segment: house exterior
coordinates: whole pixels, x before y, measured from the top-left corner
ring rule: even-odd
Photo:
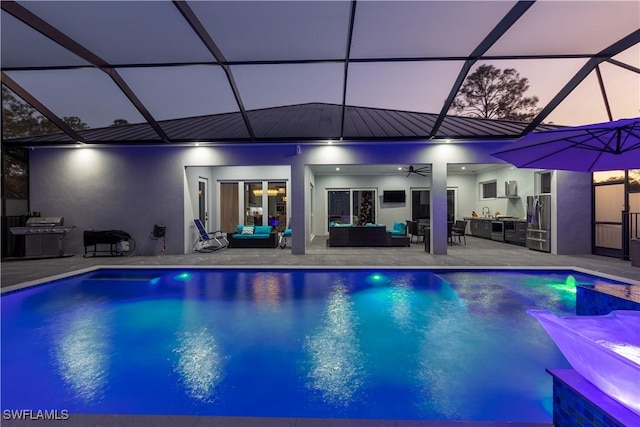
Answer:
[[[329,195],[338,192],[366,191],[374,196],[376,221],[387,225],[414,217],[413,194],[424,194],[432,229],[431,252],[446,253],[446,222],[482,209],[525,217],[524,197],[539,193],[536,171],[503,169],[491,153],[523,135],[555,125],[581,125],[637,115],[638,53],[640,38],[638,2],[393,2],[353,1],[317,2],[38,2],[2,1],[2,87],[33,109],[33,115],[52,124],[60,133],[2,138],[3,149],[28,149],[29,199],[3,198],[3,216],[20,215],[26,211],[65,217],[65,223],[77,227],[64,239],[68,252],[82,253],[82,229],[126,229],[136,240],[139,254],[158,254],[158,242],[148,238],[154,224],[166,224],[167,253],[188,253],[196,234],[191,221],[200,216],[210,227],[230,231],[234,222],[292,222],[292,251],[303,255],[312,237],[325,235],[330,216]],[[610,217],[598,223],[596,205],[613,207],[620,195],[597,202],[590,174],[551,171],[552,253],[590,253],[611,224]],[[478,113],[456,109],[465,81],[484,66],[524,77],[525,95],[540,101],[526,122],[461,117]],[[485,196],[485,184],[499,189],[506,180],[518,181],[520,200]],[[403,190],[410,196],[404,205],[387,205],[379,199],[385,190]],[[430,167],[428,176],[405,176],[396,169],[416,165]],[[274,196],[277,219],[262,215],[259,208],[268,210]],[[71,119],[84,120],[90,129],[75,129]],[[628,208],[629,188],[622,192]],[[463,164],[476,172],[460,172]]]
[[[30,151],[30,209],[44,216],[64,216],[66,225],[76,225],[77,231],[67,234],[65,248],[72,253],[83,253],[82,231],[94,229],[124,229],[137,241],[137,251],[142,255],[160,254],[158,241],[148,238],[155,223],[166,225],[166,253],[177,254],[190,252],[197,235],[192,219],[199,217],[198,181],[204,179],[207,183],[206,208],[210,229],[221,229],[221,206],[225,203],[220,193],[222,183],[239,183],[239,195],[244,194],[243,183],[279,182],[286,185],[286,209],[293,229],[292,252],[303,255],[312,237],[327,235],[327,191],[333,189],[372,189],[378,199],[375,208],[376,222],[391,226],[394,221],[403,221],[411,217],[411,201],[401,204],[385,204],[380,200],[384,190],[430,189],[430,217],[432,222],[431,251],[435,254],[445,254],[447,247],[447,189],[456,190],[456,219],[471,216],[472,211],[480,212],[484,206],[507,215],[524,218],[526,214],[525,197],[534,193],[535,170],[513,168],[497,162],[490,154],[506,143],[502,142],[434,143],[414,142],[366,144],[283,144],[186,146],[49,148],[38,147]],[[553,221],[552,254],[591,253],[591,173],[553,171]],[[520,199],[493,198],[483,200],[479,195],[479,183],[490,180],[503,181],[516,180],[519,184]],[[400,170],[398,174],[376,174],[375,170],[398,164],[431,165],[430,176],[408,176]],[[476,173],[447,173],[456,166],[494,163],[497,167]],[[322,168],[367,166],[372,175],[322,172]],[[243,222],[244,213],[239,210],[238,225]]]

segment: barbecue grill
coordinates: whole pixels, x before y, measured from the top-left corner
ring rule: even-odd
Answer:
[[[10,230],[13,235],[25,235],[25,257],[40,257],[65,256],[64,251],[64,239],[65,235],[76,227],[74,226],[64,226],[64,217],[32,217],[27,220],[25,227],[11,227]]]

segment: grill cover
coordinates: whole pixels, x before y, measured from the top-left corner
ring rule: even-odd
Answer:
[[[131,238],[130,234],[122,230],[85,230],[84,233],[84,246],[91,246],[99,244],[115,244],[123,240],[127,240]]]

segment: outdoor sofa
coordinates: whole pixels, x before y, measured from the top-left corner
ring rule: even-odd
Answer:
[[[374,247],[397,246],[409,246],[409,239],[404,233],[400,234],[397,229],[394,234],[382,224],[367,224],[363,226],[359,226],[348,224],[337,224],[333,223],[329,228],[329,234],[328,247]]]
[[[229,242],[228,248],[276,248],[278,243],[277,233],[272,226],[253,226],[237,225],[236,229],[236,233],[227,233],[227,239]]]

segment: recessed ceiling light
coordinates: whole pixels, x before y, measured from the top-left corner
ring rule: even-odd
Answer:
[[[461,169],[464,170],[467,168],[464,166],[462,166]]]
[[[401,170],[402,170],[402,167],[399,167],[396,169]]]
[[[338,167],[336,167],[336,171],[339,171],[341,169]]]

